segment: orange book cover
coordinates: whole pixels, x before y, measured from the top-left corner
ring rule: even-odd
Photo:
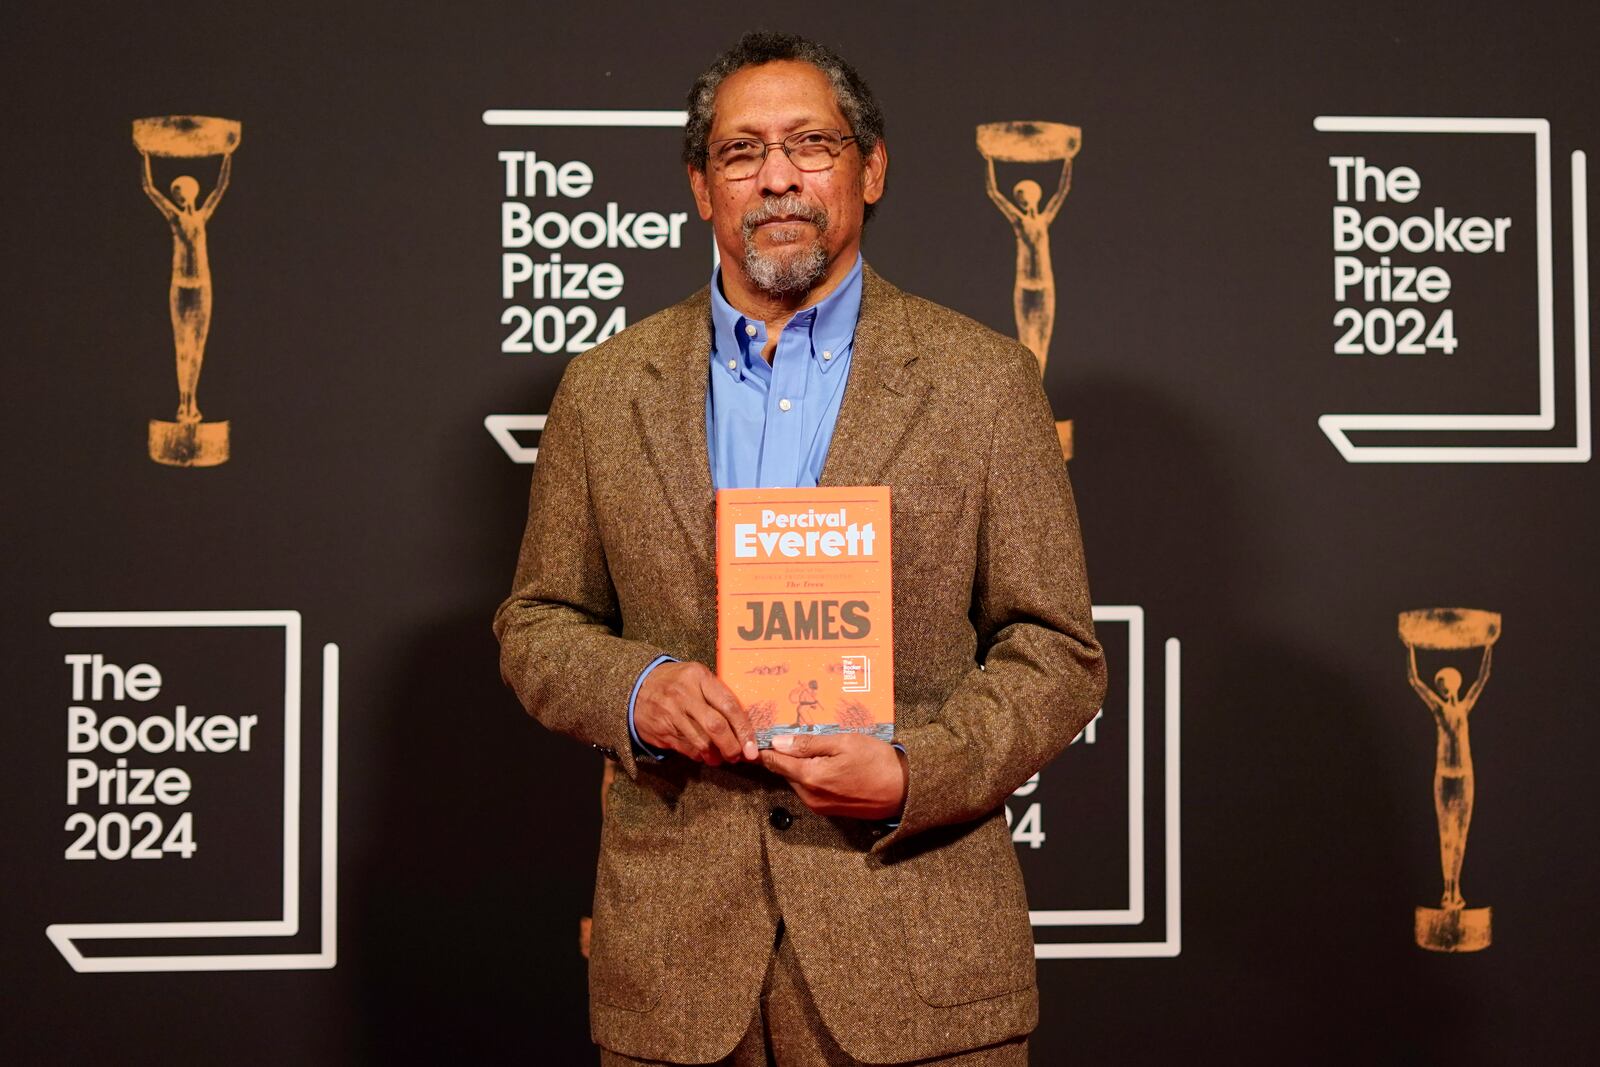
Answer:
[[[777,734],[861,732],[889,741],[893,738],[894,720],[890,489],[877,486],[719,490],[716,497],[718,614],[717,672],[748,711],[762,749]]]

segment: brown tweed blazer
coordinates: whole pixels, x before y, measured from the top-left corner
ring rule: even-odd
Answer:
[[[1000,808],[1009,794],[1065,746],[1098,710],[1106,673],[1094,632],[1074,503],[1035,359],[1024,347],[948,309],[904,293],[867,269],[847,386],[821,484],[891,486],[897,735],[908,755],[909,791],[899,829],[811,814],[782,780],[749,763],[709,768],[678,757],[636,763],[631,753],[625,708],[638,673],[660,653],[715,665],[714,499],[704,427],[711,339],[708,290],[642,321],[571,362],[554,397],[540,445],[514,590],[495,615],[503,677],[541,724],[600,749],[620,766],[606,805],[595,895],[590,974],[592,1036],[602,1045],[633,1057],[703,1063],[727,1054],[748,1027],[781,916],[821,1015],[842,1048],[866,1062],[895,1062],[951,1053],[1029,1032],[1038,1020],[1032,940],[1021,874]],[[776,805],[795,814],[787,830],[768,820]]]

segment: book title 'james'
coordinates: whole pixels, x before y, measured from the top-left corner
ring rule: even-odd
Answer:
[[[868,603],[864,600],[797,600],[745,601],[745,608],[751,615],[749,623],[738,628],[738,635],[742,640],[797,641],[852,641],[864,639],[872,631]]]

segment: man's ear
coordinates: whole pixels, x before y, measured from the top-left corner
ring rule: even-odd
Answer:
[[[687,165],[686,168],[691,189],[697,208],[698,214],[703,221],[710,221],[712,214],[711,203],[707,177],[704,171],[692,165]]]
[[[863,190],[863,199],[866,204],[875,204],[883,195],[885,187],[888,158],[886,144],[881,137],[871,151],[864,157],[862,178]]]

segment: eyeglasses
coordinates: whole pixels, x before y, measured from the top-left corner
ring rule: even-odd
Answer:
[[[718,172],[727,180],[741,180],[753,177],[760,171],[771,147],[780,147],[794,167],[805,172],[818,172],[832,169],[836,159],[848,143],[858,139],[853,135],[842,135],[840,131],[828,129],[815,129],[794,133],[779,142],[763,143],[748,137],[728,138],[712,142],[708,147],[708,154]]]

